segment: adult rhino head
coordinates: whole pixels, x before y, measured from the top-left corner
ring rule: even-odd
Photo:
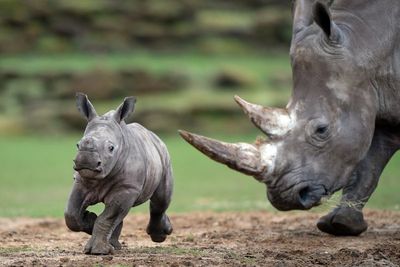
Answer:
[[[266,141],[253,144],[238,143],[232,144],[218,141],[184,131],[180,132],[181,136],[199,150],[214,160],[227,165],[231,168],[252,176],[267,185],[267,195],[273,206],[280,210],[309,209],[319,204],[322,198],[344,188],[350,192],[344,192],[344,202],[358,201],[350,211],[346,210],[348,206],[334,211],[330,216],[323,218],[318,225],[321,230],[338,235],[357,235],[367,228],[360,211],[376,185],[377,178],[394,151],[377,136],[375,145],[371,142],[378,133],[375,129],[376,118],[379,107],[379,97],[371,81],[374,65],[366,64],[377,59],[374,49],[361,48],[359,43],[362,36],[368,39],[367,30],[361,27],[363,22],[359,17],[366,9],[369,13],[374,7],[367,9],[362,0],[352,4],[345,1],[337,1],[335,16],[331,15],[329,7],[322,3],[309,0],[299,0],[295,2],[293,15],[294,21],[292,42],[290,52],[293,75],[293,89],[291,98],[285,109],[265,107],[250,103],[236,96],[235,100],[255,125],[269,137]],[[359,10],[356,14],[349,14],[343,5],[350,9]]]
[[[85,94],[77,93],[77,107],[81,114],[87,119],[88,123],[85,130],[83,138],[77,144],[78,151],[74,161],[74,169],[79,173],[81,177],[92,179],[103,179],[108,176],[113,170],[117,169],[116,165],[118,161],[122,156],[125,139],[122,133],[121,123],[123,124],[126,117],[133,112],[136,101],[134,97],[125,98],[124,102],[118,107],[116,111],[112,111],[104,116],[98,116],[92,104]]]

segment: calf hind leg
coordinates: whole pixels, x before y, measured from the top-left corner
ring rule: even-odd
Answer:
[[[160,185],[153,195],[150,200],[150,220],[146,231],[150,236],[153,242],[162,242],[171,234],[173,230],[169,217],[165,213],[170,203],[172,192],[172,177],[168,176],[164,183]]]

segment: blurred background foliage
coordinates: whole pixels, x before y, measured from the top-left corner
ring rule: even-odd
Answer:
[[[237,93],[261,103],[284,105],[289,94],[290,82],[290,71],[288,59],[286,55],[291,35],[290,3],[285,1],[259,0],[167,0],[134,0],[128,1],[94,0],[73,1],[67,0],[37,0],[33,1],[11,0],[1,0],[0,5],[0,90],[1,104],[0,130],[19,132],[49,132],[81,130],[85,122],[78,117],[73,100],[76,91],[84,91],[95,101],[100,111],[105,111],[128,95],[136,95],[138,100],[135,120],[158,132],[175,133],[177,128],[209,129],[219,125],[220,130],[229,130],[234,126],[236,130],[249,131],[251,124],[237,125],[241,112],[233,103],[232,96]],[[216,118],[217,125],[209,117]]]
[[[291,1],[273,0],[135,0],[125,1],[103,0],[0,0],[0,139],[2,171],[0,175],[0,216],[61,216],[72,182],[72,159],[75,153],[75,144],[82,134],[85,124],[75,107],[74,94],[79,90],[88,94],[100,114],[118,106],[125,96],[134,95],[138,99],[135,114],[129,119],[142,124],[162,137],[171,152],[176,182],[171,211],[272,209],[265,197],[265,187],[252,179],[208,159],[196,151],[177,136],[177,129],[186,129],[230,141],[253,142],[259,133],[233,101],[233,95],[237,94],[250,101],[270,106],[285,106],[290,96],[291,84],[291,71],[288,53],[291,36]],[[400,158],[395,158],[385,173],[382,182],[369,204],[373,207],[399,209],[400,197],[397,191]],[[324,207],[329,210],[334,204],[330,203]],[[138,209],[147,210],[146,205]]]

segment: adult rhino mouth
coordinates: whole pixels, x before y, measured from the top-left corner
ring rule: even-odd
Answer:
[[[326,190],[324,186],[306,186],[300,190],[299,193],[299,201],[305,209],[308,209],[321,204],[321,199],[326,196],[328,195]]]
[[[320,184],[316,184],[304,181],[306,182],[296,183],[282,189],[282,187],[267,187],[267,196],[272,205],[279,210],[283,211],[294,210],[308,210],[312,208],[321,204],[323,199],[330,196],[329,192],[324,185]]]

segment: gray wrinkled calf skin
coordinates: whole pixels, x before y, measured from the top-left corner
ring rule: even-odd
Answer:
[[[77,107],[88,122],[83,138],[78,143],[78,150],[74,163],[74,183],[65,212],[65,223],[71,231],[83,231],[91,236],[84,249],[85,254],[112,254],[115,249],[121,249],[121,245],[118,240],[123,226],[123,220],[131,208],[150,200],[150,220],[146,231],[154,242],[163,242],[172,231],[172,227],[168,217],[165,213],[170,203],[173,186],[172,170],[169,156],[166,146],[156,135],[137,123],[127,124],[124,121],[134,109],[135,101],[133,97],[126,98],[116,111],[111,111],[99,117],[85,94],[77,94]],[[94,213],[86,210],[89,206],[103,201],[105,205],[104,211],[98,216]]]

